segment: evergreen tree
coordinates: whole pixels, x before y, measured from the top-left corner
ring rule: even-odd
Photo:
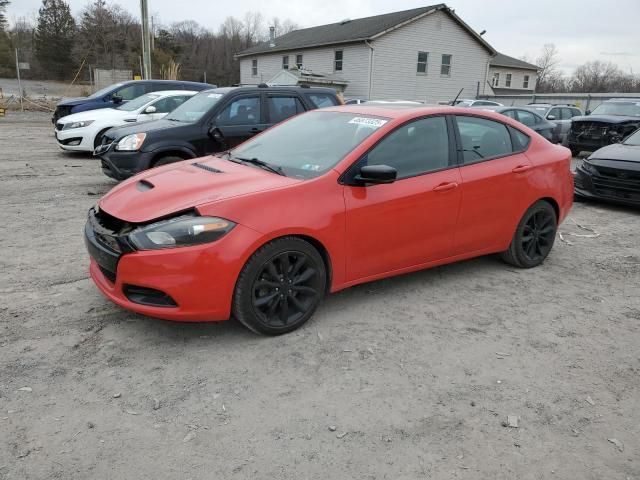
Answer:
[[[11,76],[15,73],[12,60],[13,56],[8,33],[6,31],[7,26],[6,13],[6,9],[9,4],[9,0],[0,0],[0,76]]]
[[[49,78],[63,79],[70,77],[74,74],[74,64],[72,60],[72,50],[76,30],[76,26],[68,4],[63,0],[42,0],[42,5],[39,10],[38,23],[35,36],[35,54],[41,67]]]

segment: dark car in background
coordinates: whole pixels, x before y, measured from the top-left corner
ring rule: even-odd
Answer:
[[[207,90],[196,95],[184,103],[162,120],[112,129],[105,133],[101,145],[93,152],[101,157],[103,174],[118,180],[122,180],[146,169],[179,161],[208,155],[230,149],[272,126],[290,117],[309,110],[342,104],[334,89],[326,88],[292,87],[272,87],[263,84],[253,87],[229,87]]]
[[[527,107],[512,107],[503,106],[499,107],[482,107],[482,109],[496,112],[511,118],[527,126],[538,133],[546,139],[553,143],[559,143],[559,138],[556,134],[557,127],[555,123],[546,120],[532,109]]]
[[[608,145],[620,142],[640,127],[640,98],[609,99],[598,106],[587,116],[573,118],[568,138],[568,146],[575,157],[582,151],[594,151]]]
[[[576,199],[598,199],[628,205],[640,206],[640,128],[622,142],[606,146],[594,152],[578,166],[574,180]]]
[[[113,84],[98,91],[87,97],[74,98],[62,101],[57,105],[52,118],[52,123],[56,123],[58,119],[72,114],[90,110],[105,108],[112,108],[122,103],[139,97],[145,94],[157,91],[170,90],[179,90],[200,91],[217,87],[214,85],[203,83],[184,81],[162,80],[134,80],[131,81]]]
[[[526,106],[533,110],[545,119],[552,122],[557,125],[555,134],[560,144],[566,145],[573,118],[583,116],[584,112],[574,105],[564,104],[531,103]]]

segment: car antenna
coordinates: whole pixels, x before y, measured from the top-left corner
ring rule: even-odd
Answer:
[[[464,89],[463,87],[458,93],[456,97],[454,99],[450,104],[451,105],[456,105],[456,102],[462,93]]]

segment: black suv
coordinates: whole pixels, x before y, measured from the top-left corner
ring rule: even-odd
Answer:
[[[596,107],[591,113],[581,117],[573,117],[568,139],[568,145],[575,157],[582,151],[595,151],[602,147],[621,141],[640,127],[640,99],[626,98],[608,100]]]
[[[272,126],[292,116],[306,111],[341,104],[334,89],[326,88],[292,87],[271,87],[264,84],[256,87],[227,87],[203,91],[189,99],[163,119],[142,124],[111,129],[104,134],[101,145],[93,152],[101,157],[103,173],[119,181],[147,169],[187,159],[199,157],[229,149]]]

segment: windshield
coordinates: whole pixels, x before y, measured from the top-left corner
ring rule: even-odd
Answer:
[[[102,97],[113,90],[123,85],[123,83],[119,83],[117,84],[111,85],[102,89],[97,91],[88,97],[89,98],[98,98]]]
[[[603,115],[626,116],[633,116],[640,117],[640,103],[618,103],[612,102],[610,103],[603,103],[597,107],[593,110],[592,115]]]
[[[154,100],[161,96],[157,94],[145,94],[145,95],[129,101],[120,105],[116,109],[123,111],[133,111],[138,109],[144,106]]]
[[[351,113],[314,111],[294,118],[267,131],[263,134],[246,142],[231,152],[231,158],[257,159],[270,165],[290,177],[306,179],[317,177],[331,169],[351,151],[382,126],[387,123],[388,119]]]
[[[199,120],[225,95],[221,93],[203,92],[189,99],[173,111],[170,115],[166,117],[169,120],[188,123],[193,123]]]
[[[636,146],[640,146],[640,129],[638,130],[637,130],[631,135],[623,142],[625,145]]]
[[[469,107],[471,106],[473,102],[471,101],[466,100],[464,101],[458,101],[454,104],[457,106],[464,107]]]

